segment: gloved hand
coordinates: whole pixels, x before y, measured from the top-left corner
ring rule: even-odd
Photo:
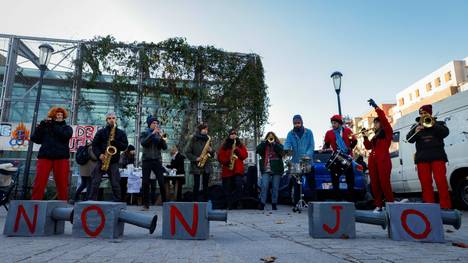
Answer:
[[[378,106],[372,98],[371,97],[368,101],[369,105],[375,108],[379,107]]]

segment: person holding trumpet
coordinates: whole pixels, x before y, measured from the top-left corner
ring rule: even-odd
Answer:
[[[452,205],[448,189],[448,185],[446,175],[446,163],[448,160],[447,155],[444,149],[444,138],[449,135],[449,130],[444,121],[438,121],[432,115],[432,105],[424,105],[419,110],[420,116],[416,118],[416,122],[410,130],[406,137],[408,143],[416,143],[415,163],[417,167],[418,175],[421,184],[423,201],[427,203],[435,203],[432,175],[433,176],[439,193],[440,208],[445,209],[451,209]]]
[[[260,163],[260,170],[262,174],[261,181],[261,189],[259,209],[264,210],[267,198],[269,188],[270,180],[272,183],[272,191],[271,198],[272,210],[277,210],[278,194],[281,177],[284,171],[284,167],[282,159],[284,154],[283,147],[278,138],[274,132],[268,132],[264,140],[257,146],[256,153],[260,155],[261,158]]]
[[[362,130],[364,141],[364,145],[367,150],[371,150],[368,160],[369,174],[371,187],[374,198],[374,203],[376,207],[374,212],[381,212],[383,204],[382,194],[384,196],[386,202],[394,202],[394,198],[390,181],[391,170],[392,166],[389,151],[393,135],[393,130],[383,110],[377,105],[373,99],[368,100],[370,106],[374,108],[378,116],[378,117],[373,120],[375,134],[370,141],[366,130]]]
[[[162,158],[161,151],[167,149],[167,145],[164,133],[161,130],[159,126],[159,122],[154,116],[149,116],[146,121],[148,126],[146,130],[141,133],[140,139],[140,143],[142,147],[142,181],[143,203],[143,210],[149,210],[150,200],[150,176],[152,171],[156,175],[156,179],[159,185],[162,203],[166,201],[166,194],[164,184],[164,179],[163,172],[165,171],[162,165]]]

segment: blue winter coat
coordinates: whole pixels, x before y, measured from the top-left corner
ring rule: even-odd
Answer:
[[[302,156],[309,156],[313,160],[314,151],[315,147],[314,138],[312,131],[310,129],[304,128],[305,129],[304,133],[300,139],[292,129],[288,134],[286,140],[284,144],[284,150],[293,150],[292,163],[299,163]]]

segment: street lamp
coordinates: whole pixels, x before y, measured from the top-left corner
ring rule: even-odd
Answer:
[[[37,92],[34,110],[33,117],[31,125],[31,131],[30,136],[34,133],[36,127],[39,108],[44,74],[50,61],[50,59],[54,50],[51,45],[45,44],[41,44],[39,47],[39,61],[40,77]],[[33,143],[30,139],[28,146],[27,154],[26,159],[23,178],[23,185],[22,200],[26,199],[27,188],[28,186],[29,173],[31,162],[33,150]]]
[[[342,115],[340,97],[341,85],[342,73],[338,71],[336,71],[332,73],[330,77],[332,78],[333,83],[335,91],[337,95],[338,105],[339,115]]]

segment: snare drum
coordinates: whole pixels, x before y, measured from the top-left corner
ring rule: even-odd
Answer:
[[[326,167],[329,171],[343,173],[352,166],[352,157],[347,154],[343,153],[343,152],[338,150],[338,151],[333,152],[333,153],[329,159],[326,164]]]
[[[299,163],[291,163],[289,167],[288,172],[290,174],[301,174],[302,172],[301,168],[301,164]]]

